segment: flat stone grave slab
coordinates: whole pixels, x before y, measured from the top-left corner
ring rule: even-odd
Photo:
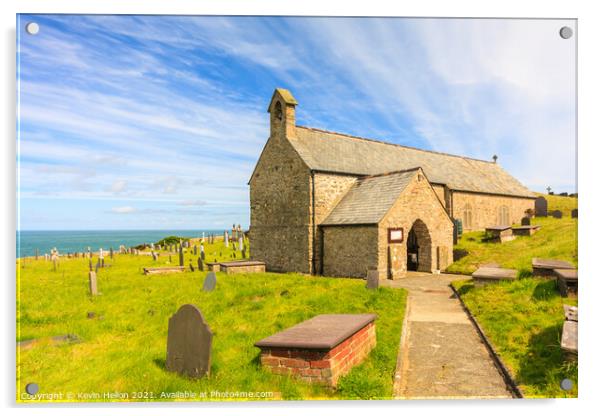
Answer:
[[[509,225],[496,225],[485,228],[485,232],[492,237],[488,241],[504,243],[503,242],[514,240],[514,236],[512,231],[512,227]]]
[[[578,321],[578,306],[564,305],[563,306],[565,316],[565,320],[574,321]]]
[[[536,276],[553,277],[557,277],[553,269],[574,269],[574,266],[570,263],[566,261],[552,259],[532,258],[532,264],[533,274]]]
[[[335,386],[341,376],[345,374],[354,366],[360,363],[376,345],[375,314],[327,314],[316,316],[292,327],[256,342],[255,346],[260,348],[261,352],[260,356],[262,365],[274,373],[292,375],[309,382]]]
[[[224,262],[219,263],[220,270],[225,272],[226,274],[245,273],[261,273],[265,272],[265,262],[249,260],[244,260],[240,261],[236,261]]]
[[[563,325],[562,335],[561,342],[561,348],[565,353],[565,357],[569,360],[573,360],[577,358],[578,352],[578,322],[566,320]]]
[[[169,267],[153,267],[143,268],[143,271],[145,275],[154,274],[158,274],[177,273],[185,271],[185,267],[181,266],[171,266]]]
[[[503,280],[508,281],[516,280],[517,276],[517,271],[513,269],[509,269],[494,267],[481,267],[472,274],[473,281],[475,282],[475,285],[481,285],[489,283],[503,281]]]
[[[557,285],[560,293],[562,297],[567,297],[571,293],[576,295],[578,291],[578,271],[575,269],[554,269],[553,271],[557,277]]]
[[[532,235],[540,229],[540,226],[536,225],[522,225],[524,226],[515,227],[512,229],[513,235],[518,236],[530,236]]]

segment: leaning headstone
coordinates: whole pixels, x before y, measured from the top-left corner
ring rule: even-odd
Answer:
[[[548,205],[547,200],[543,197],[541,196],[535,199],[535,216],[538,217],[547,217],[548,215]]]
[[[215,289],[216,283],[216,276],[214,271],[208,273],[205,279],[203,286],[203,291],[212,291]]]
[[[558,219],[562,218],[562,212],[563,211],[557,210],[551,212],[552,217]]]
[[[194,305],[187,304],[180,307],[178,311],[169,319],[168,330],[166,367],[168,371],[176,372],[184,376],[195,378],[199,378],[209,374],[211,363],[212,333],[200,310]]]
[[[379,286],[379,272],[376,270],[369,270],[367,273],[367,279],[366,288],[371,289],[377,289]]]
[[[95,297],[98,293],[97,288],[97,282],[96,273],[93,271],[89,271],[88,276],[89,274],[89,286],[90,294]]]
[[[521,226],[526,226],[531,225],[531,221],[529,217],[523,217],[521,220]]]
[[[571,218],[578,218],[578,209],[576,208],[571,211]],[[37,255],[36,258],[37,260]]]

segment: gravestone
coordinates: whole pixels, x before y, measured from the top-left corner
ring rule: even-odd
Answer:
[[[100,248],[99,251],[99,263],[101,268],[104,267],[104,252],[102,248]]]
[[[538,217],[547,217],[548,215],[548,205],[547,200],[543,197],[541,196],[535,199],[535,216]]]
[[[243,249],[243,245],[244,245],[243,241],[243,237],[241,235],[238,240],[238,248],[242,253]]]
[[[197,253],[197,247],[195,244],[193,247],[193,253],[196,257]]]
[[[100,267],[100,260],[101,259],[97,260],[97,262],[95,266],[95,271],[97,274]]]
[[[202,250],[200,256],[202,261],[204,262],[205,260],[205,252],[203,251]]]
[[[377,289],[379,286],[379,274],[377,270],[369,270],[367,273],[367,279],[366,288],[371,289]]]
[[[578,218],[578,209],[576,208],[571,211],[571,218]],[[36,258],[37,260],[37,257]]]
[[[554,218],[558,219],[562,218],[562,211],[558,210],[555,210],[551,212],[551,216]]]
[[[180,245],[179,250],[179,266],[183,267],[184,265],[184,258],[183,249],[182,245]]]
[[[204,269],[204,264],[201,258],[202,257],[198,257],[197,261],[198,269],[199,271],[203,271]]]
[[[194,268],[190,260],[189,263],[189,267],[191,272],[194,272]]]
[[[245,259],[247,258],[246,251],[246,245],[243,244],[242,253],[242,258]]]
[[[204,253],[204,245],[201,245],[200,248],[200,252],[203,253]]]
[[[89,286],[90,294],[95,297],[98,293],[97,288],[97,282],[96,273],[93,271],[89,271]]]
[[[229,247],[229,240],[228,233],[226,230],[224,233],[224,241],[225,247]]]
[[[521,220],[521,226],[526,226],[531,225],[531,222],[529,217],[523,217]]]
[[[151,251],[151,256],[152,254],[153,261],[157,261],[157,253],[156,253],[153,251]]]
[[[216,277],[215,272],[212,271],[207,274],[203,286],[203,291],[207,291],[206,292],[215,290],[216,284]]]
[[[168,330],[166,367],[168,371],[172,371],[184,376],[195,378],[199,378],[209,374],[211,364],[212,332],[199,309],[195,305],[187,304],[180,307],[178,311],[169,319]]]
[[[113,260],[114,252],[113,248],[111,246],[109,252],[111,260]]]

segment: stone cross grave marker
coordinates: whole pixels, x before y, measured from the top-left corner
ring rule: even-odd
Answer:
[[[371,289],[377,289],[379,286],[379,274],[377,270],[369,270],[367,273],[367,279],[366,288]]]
[[[95,272],[91,270],[88,272],[89,280],[89,287],[90,293],[93,297],[94,296],[98,295],[97,286],[97,281],[96,272]]]
[[[177,312],[169,319],[168,330],[166,367],[168,371],[176,372],[182,375],[194,378],[199,378],[209,374],[211,365],[212,333],[200,310],[196,306],[189,304],[185,304],[179,308]]]
[[[206,277],[203,286],[203,291],[212,291],[215,289],[216,285],[216,276],[215,272],[209,272]]]
[[[529,217],[523,217],[521,220],[521,226],[527,226],[531,225],[531,221]]]
[[[541,196],[535,199],[535,216],[538,217],[547,217],[548,215],[548,205],[547,200],[543,197]]]

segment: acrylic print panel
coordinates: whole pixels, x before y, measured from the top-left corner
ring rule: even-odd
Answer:
[[[64,15],[18,15],[18,66],[17,401],[78,402],[346,399],[577,397],[577,224],[575,104],[577,25],[575,20],[380,18],[344,18]],[[402,239],[389,242],[389,229],[403,230]],[[378,289],[366,288],[366,275],[379,279]],[[536,202],[546,199],[546,214],[535,210]],[[214,283],[212,291],[202,290],[209,274]]]

